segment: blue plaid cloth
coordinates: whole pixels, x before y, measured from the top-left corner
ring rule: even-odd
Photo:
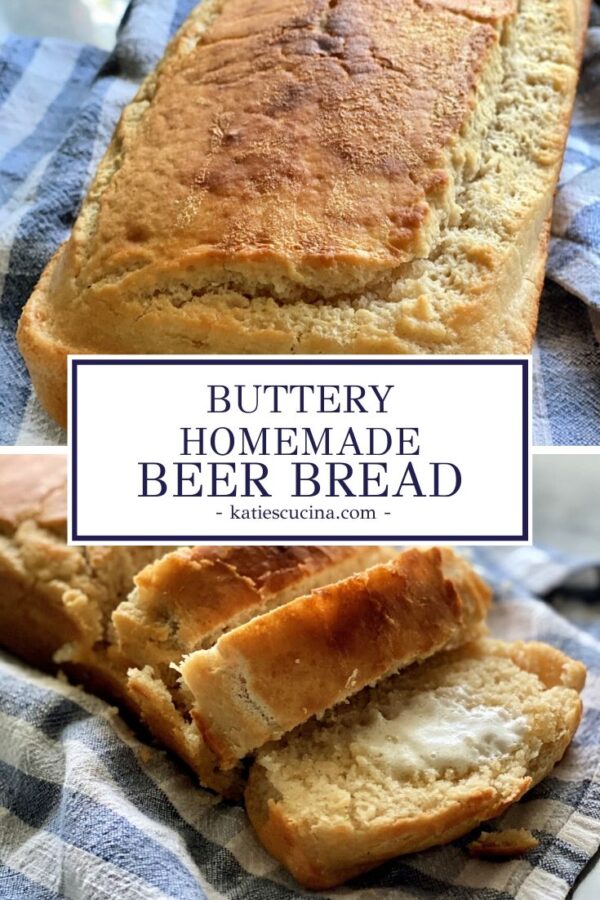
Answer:
[[[256,843],[241,806],[224,803],[200,788],[174,757],[144,745],[107,704],[62,681],[42,675],[0,652],[0,896],[6,900],[65,897],[74,900],[120,900],[225,898],[286,900],[309,895]],[[463,848],[472,835],[446,846],[394,860],[333,893],[345,900],[561,900],[600,846],[600,642],[530,595],[527,584],[547,593],[567,584],[572,572],[567,560],[530,548],[511,551],[474,550],[475,560],[496,586],[498,599],[489,622],[495,635],[509,639],[534,639],[547,641],[586,663],[589,671],[583,722],[566,757],[550,775],[490,827],[528,827],[540,843],[526,858],[494,863],[469,859]],[[574,566],[579,578],[595,564]]]
[[[35,40],[8,38],[0,53],[0,444],[62,444],[65,436],[46,418],[32,395],[30,381],[15,343],[15,329],[21,310],[48,259],[67,236],[83,194],[109,138],[122,106],[131,98],[139,81],[160,58],[167,40],[194,5],[194,0],[135,0],[129,8],[113,54],[55,39]],[[600,263],[598,253],[600,225],[600,6],[595,2],[586,60],[557,203],[548,274],[556,281],[545,289],[535,358],[534,441],[539,444],[600,444],[600,364],[597,341],[600,330]]]

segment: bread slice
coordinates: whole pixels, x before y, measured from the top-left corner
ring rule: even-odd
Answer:
[[[392,558],[397,551],[382,547],[242,547],[184,547],[167,555],[137,574],[133,593],[114,610],[109,655],[112,666],[119,658],[128,697],[152,733],[184,759],[197,773],[204,785],[231,797],[239,796],[244,767],[233,763],[228,773],[222,773],[218,759],[209,745],[204,742],[190,715],[193,699],[185,687],[181,685],[176,665],[183,656],[201,647],[209,647],[225,632],[267,610],[283,605],[316,586],[329,583],[372,564]]]
[[[433,548],[425,551],[414,549],[399,554],[396,559],[317,590],[224,634],[211,649],[190,654],[178,668],[193,700],[192,715],[223,768],[231,767],[248,753],[389,674],[437,652],[473,640],[480,630],[489,606],[491,592],[466,561],[448,549]]]
[[[195,650],[212,646],[222,634],[260,614],[285,604],[317,587],[334,582],[376,563],[392,559],[398,552],[391,548],[373,547],[238,546],[234,547],[195,547],[176,550],[138,573],[132,593],[112,614],[116,642],[126,657],[139,666],[152,665],[166,683],[175,684],[178,677],[170,665]]]
[[[323,0],[266,0],[257,8],[247,0],[206,0],[194,12],[123,116],[69,240],[49,265],[24,310],[17,337],[42,404],[63,425],[66,418],[66,354],[75,353],[526,353],[534,333],[548,217],[566,138],[589,0],[404,0],[341,0],[331,7]]]
[[[397,855],[417,851],[455,839],[486,820],[499,815],[541,779],[560,761],[579,724],[582,709],[579,694],[585,681],[585,667],[548,645],[483,640],[446,654],[440,654],[357,695],[349,703],[328,714],[322,722],[313,721],[258,752],[246,792],[246,809],[261,842],[303,885],[316,889],[330,888]]]
[[[246,770],[241,764],[225,772],[220,768],[218,760],[204,741],[200,732],[183,704],[176,705],[174,697],[179,699],[156,674],[151,665],[140,669],[131,667],[127,673],[126,686],[129,706],[133,708],[153,737],[177,755],[196,773],[202,785],[232,800],[239,800],[243,794],[246,778]]]

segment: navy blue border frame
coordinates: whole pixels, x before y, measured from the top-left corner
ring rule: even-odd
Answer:
[[[310,542],[345,544],[349,543],[382,541],[400,543],[415,541],[438,542],[528,542],[529,535],[529,359],[498,359],[412,358],[365,358],[315,357],[311,359],[301,358],[266,358],[258,356],[252,359],[231,356],[217,359],[187,358],[124,358],[69,360],[71,374],[71,540],[78,542],[133,542],[157,544],[176,541],[184,544],[224,542],[241,542],[253,544],[291,542],[300,544]],[[521,368],[522,384],[522,503],[521,534],[517,535],[369,535],[365,536],[305,535],[300,536],[268,535],[253,538],[243,535],[79,535],[77,522],[78,475],[77,470],[77,436],[78,370],[80,366],[127,365],[172,365],[190,366],[205,365],[216,366],[241,364],[246,365],[285,365],[286,360],[290,364],[323,366],[344,364],[361,365],[390,365],[433,366],[456,365],[476,366],[495,365],[516,366]]]

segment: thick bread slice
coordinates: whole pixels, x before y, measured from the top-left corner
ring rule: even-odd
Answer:
[[[71,547],[66,544],[67,493],[66,484],[66,456],[0,455],[0,644],[35,665],[51,669],[56,662],[70,658],[73,646],[88,649],[104,638],[112,610],[130,592],[135,572],[164,552],[164,547]]]
[[[112,614],[115,636],[121,651],[137,666],[152,665],[166,683],[174,685],[178,677],[170,665],[195,650],[212,646],[222,634],[260,614],[285,604],[319,586],[333,582],[376,563],[391,559],[397,551],[382,547],[362,547],[244,546],[238,547],[205,547],[183,548],[168,554],[136,575],[134,592]]]
[[[128,697],[146,723],[150,731],[177,753],[196,771],[204,785],[231,797],[239,796],[243,769],[234,763],[228,772],[221,771],[215,754],[205,742],[190,716],[192,697],[180,682],[175,666],[183,656],[201,647],[209,647],[226,631],[269,609],[285,604],[314,587],[333,581],[395,555],[396,551],[381,547],[209,547],[183,548],[167,555],[137,574],[135,591],[113,612],[110,654],[113,661],[120,659]]]
[[[581,719],[581,702],[578,694],[585,681],[585,667],[544,644],[505,643],[485,640],[446,654],[440,654],[361,693],[320,721],[307,723],[280,741],[262,748],[252,769],[246,793],[247,812],[263,845],[305,886],[317,889],[332,887],[395,856],[451,841],[488,819],[498,815],[544,777],[563,756]]]
[[[399,554],[396,559],[315,591],[223,635],[213,648],[190,654],[179,667],[184,683],[193,697],[193,718],[223,768],[228,768],[256,748],[346,699],[363,687],[436,652],[473,640],[480,630],[490,602],[490,591],[469,564],[450,550],[434,548],[424,551],[413,549]]]
[[[23,313],[18,339],[42,403],[60,423],[65,421],[66,353],[510,353],[528,351],[535,326],[540,271],[545,256],[543,235],[566,139],[589,0],[439,0],[392,3],[387,0],[306,0],[250,4],[248,0],[210,0],[198,7],[125,113],[69,240],[49,265]]]

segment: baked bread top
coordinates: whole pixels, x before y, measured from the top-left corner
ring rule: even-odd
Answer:
[[[66,357],[68,353],[308,353],[522,353],[531,348],[544,269],[548,222],[571,113],[589,0],[523,0],[519,3],[449,0],[342,0],[326,7],[325,1],[209,0],[197,7],[124,114],[69,239],[49,264],[21,317],[17,338],[42,404],[63,425],[66,420]]]
[[[60,285],[74,296],[92,295],[106,285],[136,294],[179,283],[185,291],[234,286],[247,296],[267,291],[282,300],[360,293],[405,262],[429,255],[444,224],[456,219],[455,192],[463,170],[477,168],[481,133],[494,110],[486,98],[496,92],[501,76],[498,30],[490,24],[447,10],[448,3],[382,0],[286,0],[282,3],[229,0],[207,4],[189,23],[120,125],[118,138],[96,184],[96,200],[88,205],[74,232],[67,259],[73,277]]]

